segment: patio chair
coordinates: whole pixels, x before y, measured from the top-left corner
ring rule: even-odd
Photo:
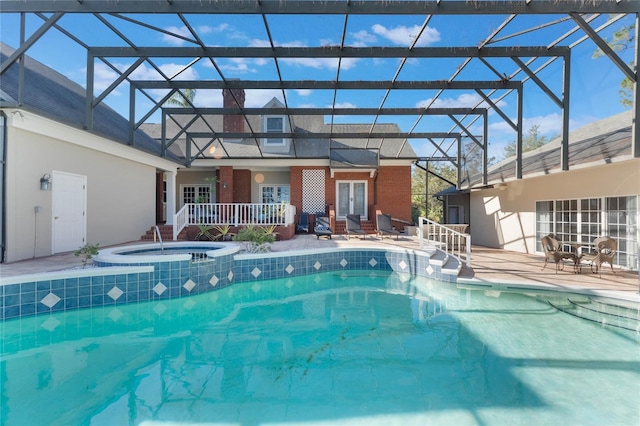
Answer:
[[[325,236],[331,240],[333,231],[330,227],[330,218],[325,216],[316,216],[316,220],[314,230],[318,240],[321,236]]]
[[[593,253],[585,253],[580,258],[580,262],[588,262],[593,273],[598,273],[601,279],[601,268],[603,263],[609,263],[613,274],[616,275],[613,266],[614,258],[617,251],[617,240],[609,237],[600,237],[594,240],[594,243],[596,251]]]
[[[547,265],[548,261],[554,261],[557,275],[558,270],[564,270],[564,260],[571,260],[573,263],[575,273],[577,271],[578,259],[574,253],[561,250],[559,241],[552,235],[542,237],[541,242],[545,255],[545,262],[542,269],[543,271]]]
[[[579,260],[580,268],[582,267],[582,264],[589,264],[591,269],[592,273],[597,273],[596,264],[595,266],[594,261],[599,254],[598,250],[598,246],[600,242],[605,240],[610,237],[603,236],[597,238],[593,240],[593,243],[589,247],[588,251],[582,250],[580,254]],[[592,252],[591,248],[593,246],[594,250]]]
[[[377,232],[383,240],[385,234],[388,235],[395,235],[398,241],[400,232],[398,230],[394,229],[391,223],[391,215],[387,214],[377,214],[376,216]]]
[[[309,213],[305,212],[301,212],[299,216],[298,222],[296,230],[299,232],[303,231],[307,233],[309,232]]]
[[[346,228],[347,238],[349,239],[351,234],[362,235],[362,239],[366,239],[366,232],[362,229],[361,225],[360,216],[359,214],[348,214],[346,217]]]

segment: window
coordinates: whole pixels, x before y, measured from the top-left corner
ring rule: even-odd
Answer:
[[[211,195],[211,189],[209,185],[185,185],[181,186],[182,192],[182,204],[193,203],[209,203],[213,202]]]
[[[543,251],[540,242],[542,236],[552,233],[561,241],[576,242],[586,245],[593,242],[595,238],[606,235],[616,239],[618,243],[618,249],[615,263],[620,266],[634,268],[637,263],[637,255],[635,251],[638,243],[636,234],[638,213],[638,198],[634,196],[623,197],[593,198],[574,200],[536,201],[536,245],[538,252]]]
[[[261,185],[261,203],[279,203],[283,202],[288,203],[290,200],[289,189],[289,185]]]
[[[280,116],[268,116],[264,118],[264,131],[267,133],[285,133],[285,121],[284,117]],[[267,138],[263,141],[265,146],[281,146],[285,145],[285,139],[282,137],[278,137],[274,138]]]

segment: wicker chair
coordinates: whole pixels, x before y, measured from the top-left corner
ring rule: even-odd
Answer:
[[[573,263],[575,273],[578,262],[578,258],[574,253],[561,250],[559,242],[552,234],[542,237],[541,242],[545,255],[545,262],[542,269],[543,271],[549,261],[553,261],[556,266],[556,275],[559,270],[564,270],[564,260],[571,260]]]
[[[594,240],[594,243],[596,251],[593,253],[583,253],[580,258],[580,262],[589,263],[593,273],[599,273],[601,278],[601,268],[603,263],[609,263],[613,274],[616,275],[613,266],[614,259],[617,251],[617,240],[609,237],[599,237]]]

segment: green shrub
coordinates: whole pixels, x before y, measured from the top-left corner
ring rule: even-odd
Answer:
[[[82,256],[83,267],[86,267],[87,263],[92,260],[93,256],[97,255],[98,251],[99,243],[94,244],[86,244],[74,252],[74,256],[78,257]]]
[[[275,240],[275,236],[270,227],[269,228],[261,227],[257,227],[252,225],[248,225],[240,229],[234,239],[236,241],[244,243],[245,250],[251,253],[269,252],[271,249],[271,245]]]

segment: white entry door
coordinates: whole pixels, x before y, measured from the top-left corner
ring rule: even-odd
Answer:
[[[345,219],[347,214],[359,214],[362,219],[367,219],[367,210],[366,206],[367,194],[367,181],[337,181],[336,193],[337,205],[336,217]]]
[[[86,244],[86,176],[77,175],[63,172],[52,171],[52,253],[66,252],[76,250]]]

